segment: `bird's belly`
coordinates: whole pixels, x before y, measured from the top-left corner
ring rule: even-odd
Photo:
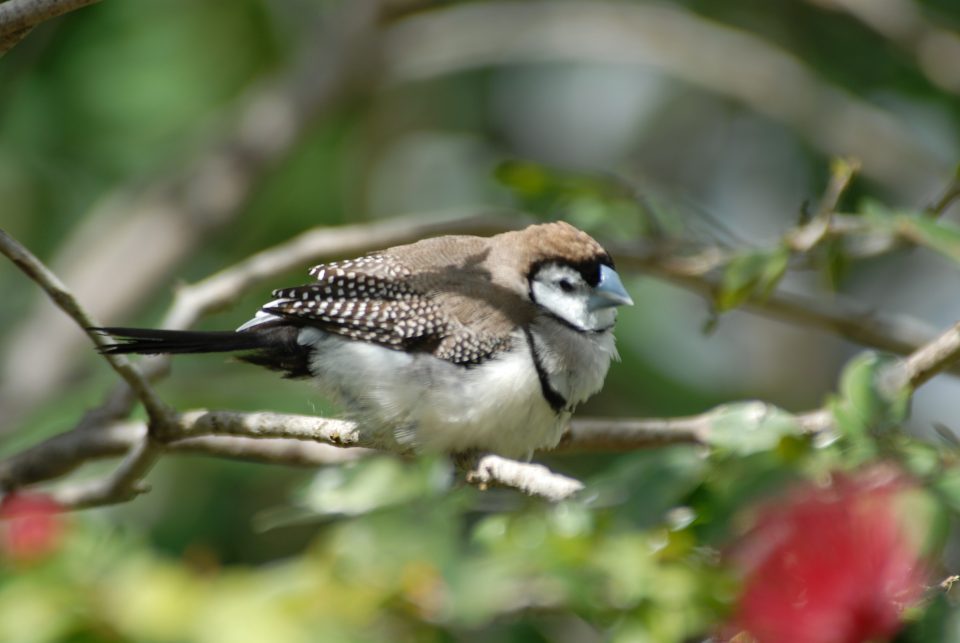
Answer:
[[[474,449],[512,457],[527,457],[535,450],[555,446],[560,439],[567,417],[555,412],[544,399],[539,378],[525,343],[471,368],[465,368],[427,354],[410,354],[371,344],[346,340],[311,329],[302,331],[300,342],[313,344],[318,349],[310,365],[322,388],[340,399],[363,433],[385,447],[427,452],[461,452]]]
[[[416,410],[417,421],[416,442],[420,448],[431,451],[454,452],[476,449],[493,452],[510,457],[528,457],[537,449],[554,447],[560,439],[566,418],[558,415],[543,397],[540,381],[532,361],[526,351],[515,350],[468,370],[458,366],[453,376],[435,378],[431,387]]]

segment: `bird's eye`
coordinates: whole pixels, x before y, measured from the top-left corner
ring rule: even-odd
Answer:
[[[565,279],[560,279],[557,283],[560,288],[563,292],[568,293],[573,292],[575,288],[573,283],[569,279],[563,278]]]

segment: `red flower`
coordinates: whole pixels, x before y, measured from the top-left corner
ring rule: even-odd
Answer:
[[[0,503],[0,548],[7,557],[17,562],[33,562],[55,551],[59,546],[63,536],[64,526],[61,506],[48,495],[37,493],[14,493],[5,496]]]
[[[756,525],[736,548],[735,558],[745,575],[745,585],[733,623],[734,631],[746,630],[762,643],[857,643],[891,638],[899,628],[902,608],[920,598],[924,576],[915,548],[903,536],[894,502],[898,494],[912,487],[894,469],[878,467],[852,477],[838,476],[828,488],[799,487],[776,504],[761,509]]]

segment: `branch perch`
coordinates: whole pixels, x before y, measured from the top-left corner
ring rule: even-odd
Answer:
[[[12,48],[30,32],[33,28],[43,22],[83,7],[99,2],[99,0],[7,0],[0,4],[0,55]]]
[[[121,463],[108,477],[66,485],[55,491],[55,497],[67,507],[85,507],[125,501],[144,491],[143,477],[164,453],[196,453],[294,465],[318,465],[361,457],[371,449],[382,450],[396,447],[373,442],[351,421],[286,414],[196,410],[175,415],[155,394],[146,378],[120,356],[106,355],[108,362],[131,386],[150,413],[150,423],[98,423],[117,416],[123,409],[114,395],[104,407],[87,415],[76,428],[0,462],[0,488],[7,490],[58,478],[90,460],[125,455]],[[414,219],[347,228],[332,238],[328,230],[316,229],[183,290],[167,318],[168,326],[189,326],[203,313],[229,302],[249,285],[308,262],[314,253],[356,252],[402,242],[407,238],[472,226],[488,232],[513,226],[496,217],[438,220]],[[607,450],[624,451],[676,443],[709,445],[715,411],[699,415],[668,419],[575,419],[560,446],[561,451]],[[867,319],[808,311],[798,302],[780,298],[756,303],[760,306],[779,301],[771,310],[809,316],[822,326],[865,334],[909,353],[891,372],[896,385],[915,388],[956,363],[960,354],[960,324],[908,352],[904,336],[883,336]],[[582,489],[582,483],[539,466],[487,454],[475,454],[457,459],[468,483],[481,487],[504,486],[553,501],[568,498]],[[0,230],[0,250],[37,283],[75,321],[84,328],[96,325],[50,270],[14,240]],[[628,265],[645,266],[701,290],[714,287],[707,273],[698,274],[653,254],[624,250]],[[819,409],[793,417],[803,430],[814,433],[831,428],[833,419],[827,411]],[[103,340],[98,334],[90,337],[98,346]]]

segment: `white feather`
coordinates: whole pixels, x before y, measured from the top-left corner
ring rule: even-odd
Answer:
[[[468,369],[423,353],[409,354],[372,344],[350,341],[311,328],[300,331],[299,343],[317,348],[311,367],[325,393],[340,399],[366,435],[387,447],[401,446],[428,452],[459,452],[471,449],[490,451],[509,457],[529,457],[535,449],[554,447],[560,438],[570,414],[554,412],[543,396],[540,382],[525,339],[519,331],[515,337],[515,348],[472,368]]]
[[[263,310],[265,308],[269,308],[279,304],[289,301],[289,299],[283,298],[272,300],[263,306],[256,312],[254,317],[237,328],[236,332],[245,331],[267,322],[280,319],[279,317]]]

